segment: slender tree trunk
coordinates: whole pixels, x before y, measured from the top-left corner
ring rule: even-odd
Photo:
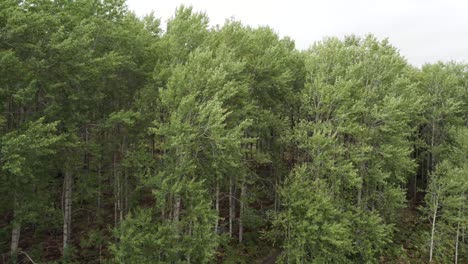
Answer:
[[[239,239],[239,243],[242,243],[243,239],[243,216],[245,204],[245,200],[246,188],[247,188],[244,183],[243,183],[241,187],[240,201],[239,216],[239,233],[238,237]]]
[[[413,196],[413,204],[416,204],[417,198],[417,182],[418,174],[419,173],[415,172],[414,179]],[[415,146],[415,155],[414,159],[416,160],[418,157],[418,152],[419,152],[417,148]]]
[[[433,256],[434,242],[435,231],[436,225],[436,221],[438,209],[438,196],[439,194],[437,193],[435,198],[434,205],[434,210],[432,220],[431,236],[430,245],[430,253],[429,262],[432,263]]]
[[[431,161],[431,151],[428,151],[427,153],[426,168],[427,172],[426,170],[426,179],[425,177],[426,182],[425,183],[427,187],[429,185],[431,169],[430,167]]]
[[[458,254],[460,231],[460,222],[463,218],[462,212],[465,199],[464,198],[464,193],[462,193],[462,203],[460,207],[459,208],[458,217],[456,234],[455,249],[455,258],[454,263],[457,264],[458,262]]]
[[[119,216],[119,222],[120,224],[123,220],[123,212],[124,204],[122,192],[123,192],[122,184],[120,179],[119,177],[118,186],[118,194],[119,198],[118,202]]]
[[[234,190],[233,176],[230,176],[229,191],[229,237],[232,238],[233,230],[233,223],[235,216],[235,212],[234,193],[233,188]]]
[[[114,227],[117,227],[118,225],[118,213],[119,205],[118,205],[120,198],[118,192],[119,188],[118,183],[118,176],[116,167],[116,163],[117,155],[115,151],[114,150],[113,156],[112,171],[113,175],[114,189]]]
[[[290,245],[291,239],[290,240],[291,234],[291,222],[288,221],[288,225],[287,229],[288,227],[287,236],[287,243],[289,249]],[[290,255],[292,254],[288,253],[287,256],[287,262],[288,264],[291,263],[290,260]]]
[[[362,182],[359,187],[357,197],[357,206],[362,208],[362,196],[365,183],[364,180],[364,176],[362,178]],[[360,166],[361,174],[362,175],[365,175],[366,169],[366,164],[362,163]]]
[[[174,196],[173,194],[169,194],[168,197],[167,208],[168,212],[167,219],[174,219],[174,207],[175,209],[174,202]]]
[[[361,206],[362,198],[362,186],[358,189],[357,200],[357,206],[359,207]]]
[[[188,236],[191,237],[193,232],[192,231],[193,222],[191,220],[189,223]],[[191,255],[192,254],[188,253],[187,258],[187,263],[191,263]]]
[[[219,186],[219,179],[216,179],[215,196],[215,201],[216,219],[215,226],[214,230],[216,234],[218,232],[219,222],[219,217],[220,213],[219,208],[219,191],[220,193]]]
[[[181,199],[180,196],[175,197],[174,208],[173,219],[175,223],[179,222],[180,216]]]
[[[462,242],[465,243],[465,228],[462,228]]]
[[[17,216],[18,204],[17,194],[15,190],[13,197],[13,207],[14,205],[13,212],[12,230],[11,237],[11,246],[10,251],[12,262],[12,263],[16,263],[16,259],[18,251],[19,240],[20,236],[21,224]]]
[[[11,247],[10,251],[12,259],[15,260],[17,255],[19,242],[21,226],[19,222],[14,221],[13,224],[12,228],[11,243]]]
[[[420,154],[421,158],[420,163],[421,181],[422,186],[423,184],[423,189],[425,189],[427,188],[427,184],[426,175],[427,171],[425,159],[425,152],[423,152]]]
[[[15,204],[14,213],[12,226],[11,241],[11,247],[10,251],[12,263],[16,263],[17,254],[18,252],[18,248],[20,236],[21,225],[17,218],[16,206],[16,193],[15,196],[14,202]]]
[[[120,224],[122,222],[124,217],[125,203],[125,196],[124,187],[125,183],[126,182],[122,183],[122,180],[124,180],[125,182],[127,178],[127,171],[124,167],[122,171],[124,175],[123,179],[120,176],[118,179],[118,192],[119,204],[118,202],[119,208],[118,206],[119,212],[119,220]],[[120,152],[123,158],[125,154],[126,138],[124,135],[121,146],[121,150]]]
[[[100,261],[97,263],[102,263],[102,244],[100,241],[99,246],[99,257],[98,261]]]
[[[101,205],[101,165],[99,164],[97,175],[98,188],[97,197],[97,218],[100,219]]]
[[[73,181],[71,173],[67,170],[65,171],[64,182],[65,189],[64,200],[64,212],[63,235],[63,254],[66,254],[66,252],[70,238],[71,238],[71,224],[72,202],[72,181]]]
[[[101,163],[99,163],[97,174],[98,187],[97,200],[97,215],[96,217],[98,226],[102,225],[101,224]],[[101,263],[102,259],[102,243],[101,239],[99,239],[98,246],[98,254],[99,256],[98,263]]]
[[[277,212],[278,210],[278,203],[279,205],[278,196],[278,185],[279,187],[278,177],[276,171],[277,170],[272,170],[272,172],[274,175],[275,182],[274,189],[274,211]]]
[[[431,148],[430,159],[430,171],[432,172],[434,169],[435,161],[434,154],[435,136],[435,127],[436,125],[434,120],[432,123],[431,144]]]
[[[455,246],[455,258],[454,263],[457,264],[458,262],[458,252],[459,242],[460,226],[460,222],[458,222],[457,225],[456,237]]]
[[[166,205],[167,201],[162,207],[161,205],[161,218],[165,220],[166,220]],[[169,216],[170,214],[170,209],[169,211]]]
[[[126,168],[125,173],[125,183],[124,181],[125,187],[124,204],[124,215],[127,215],[128,213],[128,171]]]

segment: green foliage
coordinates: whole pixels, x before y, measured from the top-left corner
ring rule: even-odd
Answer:
[[[467,245],[461,238],[461,232],[466,228],[467,222],[466,211],[468,184],[467,176],[468,174],[468,167],[466,163],[468,159],[467,144],[468,133],[466,128],[463,128],[458,131],[453,131],[456,142],[450,158],[445,160],[438,164],[435,171],[431,177],[425,200],[427,206],[423,208],[424,216],[430,223],[433,227],[433,233],[430,239],[433,240],[433,260],[436,262],[450,262],[455,258],[455,254],[458,254],[458,259],[466,258]],[[427,251],[429,254],[431,243],[428,238],[427,246]]]
[[[219,237],[213,232],[213,228],[216,216],[211,208],[202,184],[192,181],[178,184],[181,187],[177,190],[184,202],[185,211],[178,222],[172,221],[161,217],[156,209],[160,209],[158,205],[155,209],[144,209],[136,211],[134,215],[129,215],[119,228],[117,234],[118,241],[110,247],[113,252],[118,263],[188,263],[192,261],[196,263],[207,263],[213,260],[216,248],[219,242]],[[153,193],[156,197],[167,190],[154,190]]]
[[[3,136],[1,140],[1,152],[3,157],[2,162],[2,170],[17,177],[29,177],[33,172],[27,165],[32,164],[38,160],[41,156],[50,155],[55,152],[54,147],[63,137],[55,135],[57,123],[43,124],[44,119],[42,118],[34,122],[27,124],[25,130],[21,132],[17,131],[9,133]],[[25,178],[23,181],[27,181]]]
[[[330,263],[335,262],[346,263],[346,255],[352,252],[351,226],[348,217],[344,211],[337,207],[332,194],[328,192],[328,187],[323,181],[318,179],[314,180],[307,177],[306,167],[298,167],[285,182],[285,187],[282,191],[284,198],[283,203],[286,209],[278,215],[274,222],[275,226],[280,229],[285,241],[283,246],[284,250],[281,260],[286,263]]]
[[[311,182],[319,181],[326,185],[315,188],[329,190],[333,201],[326,203],[307,201],[313,198],[300,198],[295,196],[302,192],[285,182],[287,191],[282,192],[286,212],[296,204],[288,203],[289,199],[300,200],[305,211],[308,203],[313,203],[319,211],[321,205],[325,211],[332,204],[342,216],[328,219],[329,225],[342,227],[334,239],[348,239],[338,244],[344,247],[337,249],[330,245],[320,250],[316,247],[304,248],[302,244],[335,236],[331,234],[321,234],[317,237],[298,240],[285,238],[285,256],[297,256],[296,262],[376,262],[389,246],[393,231],[391,222],[395,220],[395,216],[404,203],[404,191],[399,187],[416,168],[411,156],[412,142],[408,139],[415,129],[412,125],[412,117],[420,112],[422,108],[407,98],[416,98],[413,84],[409,81],[406,63],[386,41],[379,42],[371,35],[364,39],[349,37],[343,40],[331,39],[318,43],[305,53],[306,82],[300,97],[300,119],[289,138],[299,151],[298,159],[301,173],[294,174],[293,179],[310,188]],[[296,213],[297,217],[284,220],[290,226],[310,225],[313,229],[315,219],[306,220],[306,212]],[[326,252],[335,252],[334,259]],[[324,215],[333,216],[332,209]],[[346,223],[341,223],[341,218],[346,219]]]
[[[428,64],[419,69],[411,66],[387,40],[378,40],[373,36],[324,39],[305,51],[298,51],[290,38],[281,37],[270,27],[254,28],[230,19],[222,26],[210,27],[208,16],[189,7],[179,6],[164,30],[156,12],[140,18],[128,10],[124,0],[95,1],[5,0],[0,2],[0,197],[0,253],[7,257],[11,241],[19,239],[19,250],[26,252],[37,261],[147,263],[271,262],[280,254],[279,261],[289,263],[358,263],[401,262],[407,257],[413,262],[426,262],[431,246],[434,262],[466,262],[468,251],[464,235],[468,224],[466,215],[468,84],[468,65],[455,63]],[[62,248],[66,223],[65,211],[72,216],[67,248]]]

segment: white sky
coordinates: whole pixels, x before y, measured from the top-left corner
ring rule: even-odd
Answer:
[[[291,0],[286,1],[272,0],[164,0],[127,0],[128,7],[140,16],[149,13],[152,9],[163,22],[172,17],[176,8],[181,4],[193,6],[195,11],[201,11],[206,13],[210,19],[211,25],[223,24],[226,18],[233,17],[245,24],[253,26],[268,25],[282,36],[288,36],[295,40],[297,49],[307,49],[311,44],[328,36],[336,36],[340,37],[351,34],[362,35],[371,33],[380,38],[389,38],[390,42],[399,49],[401,54],[406,57],[411,64],[419,66],[426,62],[448,61],[452,60],[468,62],[468,0],[462,0],[311,0],[307,1]]]

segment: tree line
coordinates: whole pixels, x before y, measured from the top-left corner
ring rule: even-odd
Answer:
[[[394,46],[371,35],[362,37],[326,38],[301,52],[288,37],[281,38],[269,27],[252,28],[232,19],[221,26],[210,27],[207,15],[181,5],[164,28],[154,12],[141,19],[128,10],[124,0],[3,0],[0,4],[0,252],[2,262],[82,263],[250,263],[275,253],[278,263],[461,263],[468,261],[467,218],[468,162],[468,65],[454,62],[426,64],[419,68],[410,65]]]

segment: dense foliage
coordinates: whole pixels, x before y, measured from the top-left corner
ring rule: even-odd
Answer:
[[[324,39],[304,51],[297,50],[292,40],[280,37],[269,27],[252,28],[230,19],[223,26],[210,27],[207,15],[181,5],[163,29],[153,13],[140,19],[128,10],[123,0],[2,0],[0,7],[0,262],[75,263],[271,263],[468,263],[468,205],[468,65],[450,62],[424,65],[421,69],[412,67],[387,40],[379,40],[372,36]]]

